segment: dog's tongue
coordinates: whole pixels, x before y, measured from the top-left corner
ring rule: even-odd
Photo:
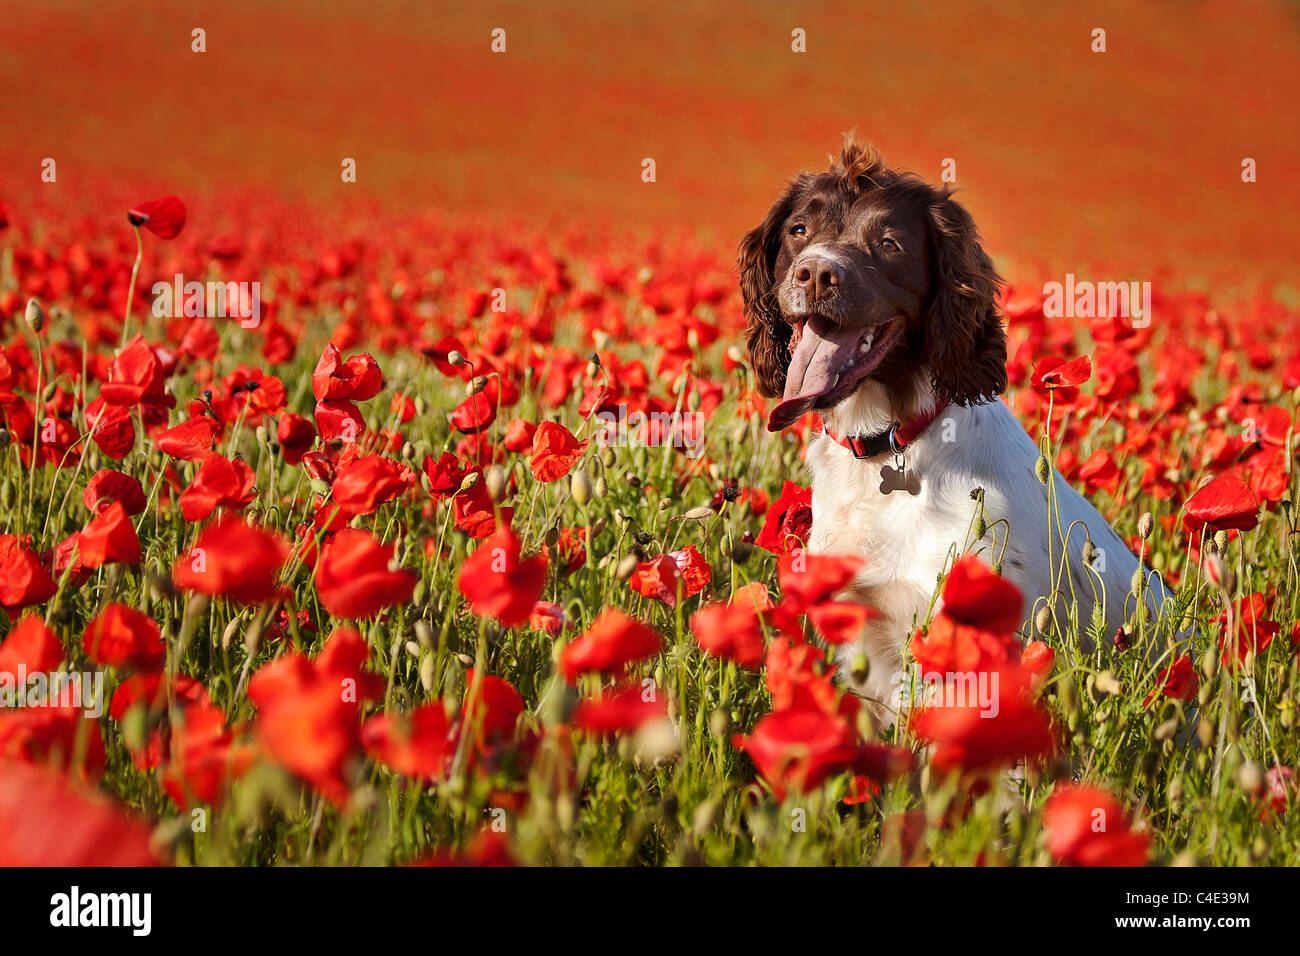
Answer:
[[[788,367],[783,399],[769,414],[768,431],[778,431],[787,427],[813,408],[816,402],[838,384],[840,371],[850,368],[863,335],[863,329],[841,327],[821,316],[814,316],[806,324]]]

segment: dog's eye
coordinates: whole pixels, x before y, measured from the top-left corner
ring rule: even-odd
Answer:
[[[884,250],[893,252],[900,251],[902,247],[895,239],[888,237],[881,240],[881,248]]]
[[[791,226],[789,233],[791,236],[802,237],[806,234],[806,227],[802,224]]]

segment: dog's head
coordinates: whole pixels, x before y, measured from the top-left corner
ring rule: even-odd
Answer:
[[[783,429],[811,409],[828,409],[845,400],[869,377],[889,387],[902,387],[921,368],[927,369],[937,398],[962,406],[990,400],[1006,388],[1006,342],[996,304],[1002,281],[979,243],[978,232],[968,212],[943,189],[933,187],[913,175],[889,170],[875,151],[847,139],[840,158],[826,173],[797,176],[758,227],[742,239],[739,252],[740,283],[747,323],[746,338],[760,394],[783,399],[770,413],[769,430]]]

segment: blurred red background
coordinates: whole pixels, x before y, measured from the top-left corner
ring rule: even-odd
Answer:
[[[1184,283],[1293,281],[1299,239],[1300,145],[1295,117],[1300,58],[1300,7],[1279,2],[853,4],[849,3],[521,3],[325,2],[277,7],[247,0],[212,2],[0,4],[7,42],[0,58],[0,199],[58,206],[100,201],[117,210],[163,189],[185,198],[264,195],[324,210],[361,202],[401,214],[432,210],[484,224],[577,225],[595,232],[685,231],[729,254],[737,237],[759,220],[784,179],[801,168],[821,165],[850,127],[877,145],[890,161],[937,181],[943,158],[955,158],[959,185],[995,256],[1010,271],[1151,279],[1175,275]],[[508,51],[501,56],[489,50],[491,29],[506,28]],[[357,159],[358,183],[340,182],[341,158]],[[40,162],[57,159],[58,183],[40,183]],[[1241,182],[1242,158],[1258,161],[1258,183]],[[207,53],[190,52],[192,28],[207,30]],[[1089,51],[1094,27],[1107,29],[1107,53]],[[642,158],[656,159],[658,182],[641,183]],[[807,30],[807,54],[790,51],[794,27]]]

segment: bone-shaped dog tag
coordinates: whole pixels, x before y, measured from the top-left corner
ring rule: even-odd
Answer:
[[[896,459],[896,467],[883,466],[881,470],[881,480],[879,488],[881,493],[887,495],[895,491],[905,491],[914,496],[918,495],[920,491],[919,479],[915,473],[907,473],[904,460]]]

